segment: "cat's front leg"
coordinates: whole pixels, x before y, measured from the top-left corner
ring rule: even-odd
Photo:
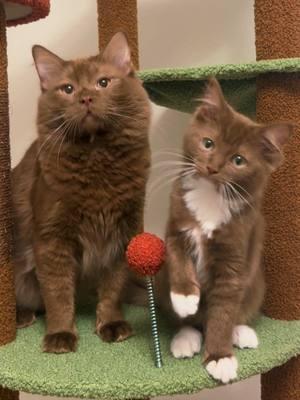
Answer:
[[[242,269],[241,265],[232,265],[224,259],[224,261],[210,266],[213,269],[212,276],[213,281],[206,295],[206,304],[204,329],[205,339],[205,356],[206,370],[214,379],[219,380],[223,383],[227,383],[237,377],[238,363],[233,351],[233,344],[232,339],[234,326],[239,314],[243,293],[243,288],[242,277],[239,276]]]
[[[65,241],[56,238],[45,241],[40,241],[34,245],[37,275],[39,281],[46,311],[46,327],[47,331],[43,343],[43,351],[51,353],[64,353],[76,351],[77,341],[77,334],[75,326],[75,312],[74,308],[75,286],[75,273],[77,265],[73,255],[73,248]]]
[[[173,309],[180,318],[184,318],[196,314],[199,306],[200,296],[200,287],[195,268],[190,256],[186,252],[180,239],[176,237],[168,237],[166,242],[167,246],[167,263],[171,303]]]
[[[122,313],[121,306],[123,291],[128,275],[127,267],[124,261],[117,263],[117,265],[111,269],[107,268],[101,276],[101,280],[98,291],[98,295],[99,299],[97,307],[96,318],[96,332],[98,336],[100,336],[103,341],[110,342],[117,342],[125,340],[133,334],[132,329],[129,323],[125,321]]]

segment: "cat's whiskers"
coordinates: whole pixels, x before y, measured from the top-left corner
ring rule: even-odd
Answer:
[[[240,215],[241,213],[241,209],[237,199],[236,199],[231,191],[230,187],[227,184],[227,182],[223,182],[225,183],[222,185],[223,190],[224,188],[225,198],[228,203],[229,207],[229,208],[231,211]]]
[[[253,205],[234,187],[228,180],[226,183],[231,190],[232,192],[236,197],[238,199],[243,203],[247,204],[250,208],[254,209]]]
[[[65,113],[61,113],[63,114],[56,115],[55,117],[48,119],[44,121],[42,121],[43,125],[48,125],[59,120],[63,118],[65,118]]]
[[[228,180],[228,182],[229,182],[235,186],[236,186],[244,192],[246,196],[247,195],[250,198],[254,197],[243,187],[236,182],[232,180]]]
[[[178,161],[166,160],[164,161],[160,161],[153,164],[152,168],[155,169],[162,167],[168,168],[166,167],[180,166],[184,167],[195,166],[194,163],[190,162]]]
[[[138,121],[138,119],[125,114],[117,113],[118,112],[108,110],[106,113],[106,115],[111,116],[116,116],[129,119],[134,121]]]
[[[170,149],[170,151],[165,151],[167,150],[161,151],[157,151],[152,154],[152,158],[153,160],[158,157],[163,156],[171,156],[176,157],[183,160],[189,161],[193,163],[195,163],[195,159],[192,157],[178,152],[172,151],[174,149]]]
[[[196,171],[194,167],[184,168],[184,169],[179,167],[162,175],[157,179],[153,182],[152,182],[147,191],[148,192],[150,197],[156,192],[162,188],[168,185],[173,182],[178,178],[188,176],[192,176]]]
[[[49,145],[51,145],[50,151],[48,151],[48,157],[51,155],[54,148],[65,135],[64,135],[70,123],[70,121],[76,120],[76,116],[64,120],[54,131],[50,132],[48,137],[45,139],[40,148],[38,152],[37,157],[38,158],[40,154],[43,149],[46,150],[48,149]]]
[[[75,126],[78,126],[78,122],[77,116],[73,116],[67,120],[68,122],[65,126],[63,130],[63,134],[60,136],[62,139],[58,150],[57,159],[57,168],[59,168],[60,153],[64,142],[71,130],[72,131],[74,136]],[[77,125],[75,125],[76,123]]]
[[[160,174],[156,180],[152,179],[152,181],[150,187],[156,185],[156,183],[170,176],[184,172],[193,168],[194,167],[187,167],[177,166],[170,170],[165,170]]]
[[[162,182],[154,188],[153,187],[152,191],[149,193],[148,198],[149,203],[152,199],[155,193],[159,191],[167,186],[172,184],[178,179],[191,176],[194,174],[194,171],[186,171],[185,173],[179,174],[177,173],[176,175],[169,178],[165,181]]]
[[[58,138],[60,136],[58,130],[62,128],[63,128],[64,124],[65,126],[66,121],[65,120],[54,130],[56,131],[51,132],[44,141],[38,151],[36,158],[38,158],[43,148],[46,150],[47,144],[50,145],[51,141],[55,140],[53,139],[55,136],[56,140],[58,135]],[[57,133],[58,131],[58,134]]]
[[[62,135],[62,139],[60,143],[59,150],[58,148],[57,161],[57,168],[59,168],[60,152],[63,144],[66,138],[67,137],[70,130],[73,126],[73,122],[71,118],[66,126],[64,130],[64,134]]]

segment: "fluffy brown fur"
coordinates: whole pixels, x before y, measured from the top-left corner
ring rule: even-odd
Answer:
[[[121,307],[122,293],[128,277],[124,256],[126,246],[131,238],[142,229],[145,187],[150,165],[148,135],[150,112],[148,97],[132,67],[127,40],[123,34],[117,33],[101,55],[74,61],[65,61],[40,46],[33,46],[33,55],[41,84],[42,93],[39,100],[37,121],[38,138],[30,147],[12,175],[15,225],[15,260],[16,290],[19,326],[26,326],[34,321],[34,312],[46,308],[47,331],[44,340],[44,351],[58,353],[76,351],[77,335],[75,323],[75,298],[81,295],[82,291],[97,292],[98,296],[96,332],[104,341],[120,341],[131,335],[131,327],[123,318]]]
[[[233,344],[239,347],[256,347],[258,343],[255,331],[246,325],[257,315],[263,300],[264,292],[264,283],[261,258],[263,242],[264,221],[261,212],[263,195],[269,175],[279,164],[282,158],[280,149],[291,133],[291,127],[287,124],[260,125],[233,110],[225,100],[220,87],[216,80],[211,79],[209,83],[200,106],[195,112],[184,138],[184,150],[183,161],[178,163],[182,169],[172,190],[170,212],[166,235],[167,255],[167,262],[157,279],[162,303],[180,327],[179,331],[171,343],[171,351],[175,357],[190,357],[200,351],[202,337],[199,331],[203,332],[205,339],[204,359],[207,364],[207,370],[214,378],[226,382],[236,377],[237,362],[233,355]]]

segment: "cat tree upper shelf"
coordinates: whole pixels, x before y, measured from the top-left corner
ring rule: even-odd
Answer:
[[[111,399],[137,399],[169,394],[191,393],[217,386],[216,382],[208,375],[201,363],[201,354],[192,359],[176,360],[171,355],[169,349],[172,333],[161,317],[160,323],[162,351],[164,365],[160,370],[154,366],[151,332],[148,310],[143,307],[127,307],[126,317],[132,324],[137,335],[124,342],[112,344],[102,342],[93,332],[94,324],[94,313],[91,309],[78,315],[77,322],[80,338],[78,352],[61,355],[47,354],[41,352],[41,342],[45,328],[43,318],[32,326],[18,331],[17,340],[0,348],[0,384],[7,387],[35,394],[54,395],[70,397]],[[258,349],[254,350],[247,349],[236,351],[239,364],[238,379],[244,379],[252,375],[263,373],[284,363],[289,359],[300,352],[300,321],[279,321],[263,317],[255,324],[260,342]]]
[[[184,68],[172,68],[147,70],[139,73],[140,78],[142,79],[152,101],[159,105],[185,112],[192,112],[195,107],[200,96],[205,79],[211,76],[215,76],[219,79],[226,98],[227,98],[234,108],[241,112],[253,117],[255,116],[256,92],[256,78],[263,74],[270,73],[291,73],[300,71],[300,58],[294,58],[290,59],[284,59],[260,61],[242,64],[232,64]]]

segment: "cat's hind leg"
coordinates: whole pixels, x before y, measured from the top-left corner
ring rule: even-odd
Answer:
[[[254,329],[247,325],[238,325],[234,327],[233,334],[233,345],[241,349],[248,348],[257,348],[259,343],[257,335]]]
[[[28,264],[28,260],[23,259],[22,262],[15,261],[15,287],[16,299],[17,311],[16,315],[17,321],[17,328],[24,328],[31,325],[35,322],[36,318],[36,312],[43,310],[43,303],[38,282],[33,265],[34,264]]]

